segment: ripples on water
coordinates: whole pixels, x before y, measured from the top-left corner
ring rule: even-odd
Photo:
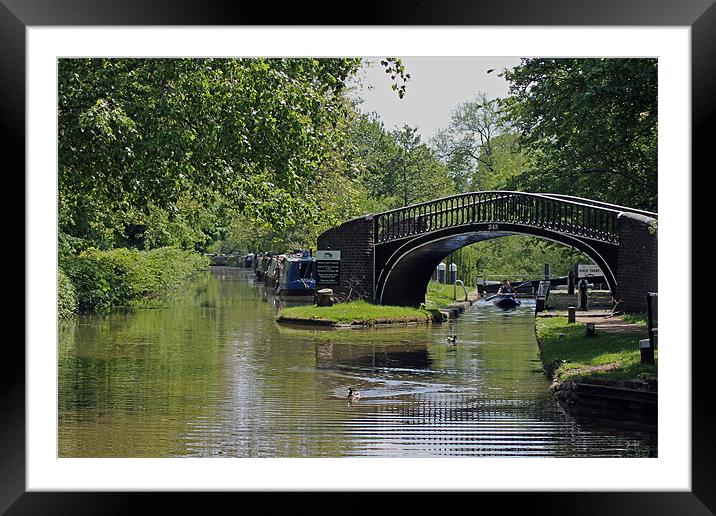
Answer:
[[[441,325],[374,330],[309,330],[281,327],[274,322],[275,300],[256,284],[248,271],[219,267],[200,276],[160,308],[140,309],[103,316],[84,316],[61,328],[59,374],[59,450],[62,457],[139,457],[204,456],[244,457],[437,456],[488,456],[635,457],[656,455],[656,435],[580,422],[565,414],[548,392],[549,383],[541,369],[534,333],[534,305],[528,301],[514,311],[503,311],[480,301],[454,322]],[[360,399],[350,403],[346,398],[349,386],[361,393]],[[458,336],[458,346],[446,345],[445,337],[452,332]]]

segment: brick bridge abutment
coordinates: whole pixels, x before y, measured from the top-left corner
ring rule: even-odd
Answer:
[[[617,283],[616,290],[613,294],[616,300],[620,300],[622,304],[620,308],[629,312],[646,312],[646,293],[651,292],[658,292],[658,239],[656,219],[637,214],[623,213],[619,215],[619,245],[617,263]]]

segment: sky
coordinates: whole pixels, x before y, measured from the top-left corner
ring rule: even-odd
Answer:
[[[490,57],[410,57],[402,59],[406,71],[411,77],[406,86],[406,92],[402,100],[391,88],[390,76],[380,64],[380,58],[369,58],[365,60],[373,64],[361,71],[358,77],[360,83],[354,83],[356,95],[365,100],[358,108],[364,112],[377,111],[388,130],[407,124],[418,129],[425,143],[441,129],[448,126],[451,113],[458,105],[473,98],[479,93],[484,93],[490,98],[507,96],[508,83],[498,75],[505,68],[511,68],[520,63],[520,58]],[[486,72],[494,68],[492,74]]]

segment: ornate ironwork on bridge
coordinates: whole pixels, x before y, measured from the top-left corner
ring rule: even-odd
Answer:
[[[611,208],[604,204],[597,205],[540,194],[495,191],[462,194],[397,209],[375,215],[374,243],[380,244],[403,238],[452,227],[478,223],[492,224],[491,229],[497,230],[502,223],[517,224],[557,231],[574,236],[618,244],[618,215],[622,210]]]
[[[435,267],[449,253],[466,245],[488,239],[519,233],[542,237],[579,249],[594,260],[604,273],[612,293],[616,295],[619,282],[629,284],[634,275],[633,266],[638,260],[649,262],[649,282],[656,282],[656,236],[649,230],[658,216],[654,213],[581,198],[555,194],[499,191],[465,193],[401,208],[353,220],[326,232],[319,239],[319,248],[345,249],[341,284],[354,295],[385,304],[416,305],[424,301],[425,288]],[[631,278],[623,277],[619,270],[630,271]],[[621,288],[620,293],[632,294]]]

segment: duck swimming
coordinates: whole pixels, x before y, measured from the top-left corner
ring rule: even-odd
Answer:
[[[347,397],[350,400],[360,399],[360,393],[356,391],[352,391],[354,390],[351,388],[349,388],[349,391]]]
[[[455,345],[457,344],[457,336],[455,335],[448,335],[445,339],[448,344]]]

